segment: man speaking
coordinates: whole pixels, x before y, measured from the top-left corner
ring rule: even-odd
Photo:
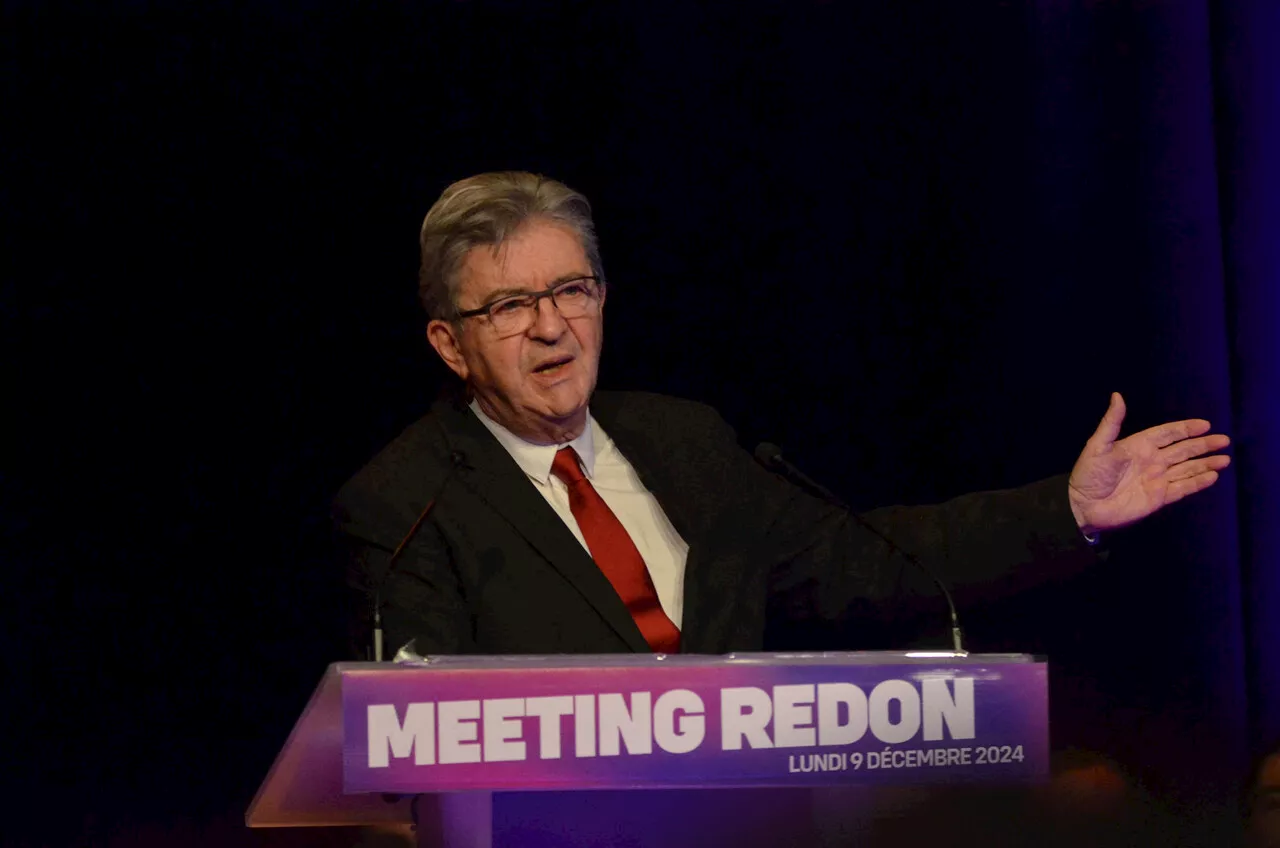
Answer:
[[[420,654],[665,652],[723,653],[728,651],[885,648],[885,633],[901,634],[943,615],[932,581],[885,539],[926,564],[960,599],[995,598],[1069,574],[1093,560],[1089,541],[1213,484],[1227,463],[1227,436],[1209,434],[1206,420],[1182,420],[1118,440],[1125,409],[1118,394],[1070,473],[1014,490],[967,495],[937,506],[881,508],[863,516],[877,534],[839,507],[795,487],[756,463],[714,409],[656,394],[595,392],[608,292],[587,199],[559,182],[524,172],[477,175],[448,187],[426,216],[421,231],[420,298],[428,315],[427,340],[466,388],[457,398],[439,401],[345,485],[335,501],[335,520],[350,549],[367,610],[380,613],[389,654],[410,642]]]

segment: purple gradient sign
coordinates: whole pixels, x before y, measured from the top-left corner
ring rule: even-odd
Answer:
[[[1048,771],[1047,665],[1015,655],[860,654],[687,656],[503,657],[441,658],[420,664],[392,666],[359,665],[342,669],[344,788],[347,793],[712,786],[811,786],[841,784],[902,784],[973,781],[1024,782],[1044,777]]]

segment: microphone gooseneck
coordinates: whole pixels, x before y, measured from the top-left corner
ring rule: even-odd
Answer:
[[[754,455],[756,460],[767,469],[776,473],[805,490],[848,513],[858,524],[872,533],[889,547],[890,551],[897,553],[917,568],[935,584],[949,607],[951,633],[954,652],[962,655],[967,653],[963,647],[962,633],[958,619],[957,609],[946,585],[916,557],[900,547],[882,531],[860,515],[834,493],[811,478],[786,459],[777,445],[765,442],[757,446]]]
[[[384,650],[381,617],[381,596],[387,584],[394,573],[396,565],[406,547],[416,535],[437,502],[458,468],[466,463],[465,455],[459,451],[453,451],[450,455],[450,465],[435,494],[426,504],[411,527],[395,548],[388,561],[386,571],[378,582],[373,601],[373,658],[375,662],[382,662]]]

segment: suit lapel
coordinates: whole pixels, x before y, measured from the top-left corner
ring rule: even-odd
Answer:
[[[567,580],[635,652],[649,652],[650,648],[627,608],[600,569],[515,461],[469,409],[457,402],[443,401],[435,408],[459,463],[459,478],[508,522]]]

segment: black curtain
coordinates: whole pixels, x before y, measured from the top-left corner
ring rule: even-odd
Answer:
[[[1267,0],[802,4],[271,3],[4,3],[0,36],[3,89],[3,330],[14,343],[5,510],[11,727],[36,844],[60,835],[86,843],[240,838],[237,819],[323,668],[340,650],[338,581],[327,553],[326,502],[344,479],[427,406],[440,383],[415,301],[416,226],[446,183],[485,169],[522,168],[557,176],[593,199],[611,290],[602,386],[678,393],[717,405],[748,446],[766,438],[859,506],[937,500],[969,490],[1013,485],[1068,469],[1116,389],[1129,400],[1128,432],[1176,417],[1207,417],[1235,439],[1235,463],[1215,489],[1112,538],[1107,566],[999,609],[965,611],[975,649],[1044,651],[1052,659],[1054,747],[1100,751],[1169,799],[1213,799],[1220,815],[1252,747],[1280,732],[1280,341],[1280,14]]]

